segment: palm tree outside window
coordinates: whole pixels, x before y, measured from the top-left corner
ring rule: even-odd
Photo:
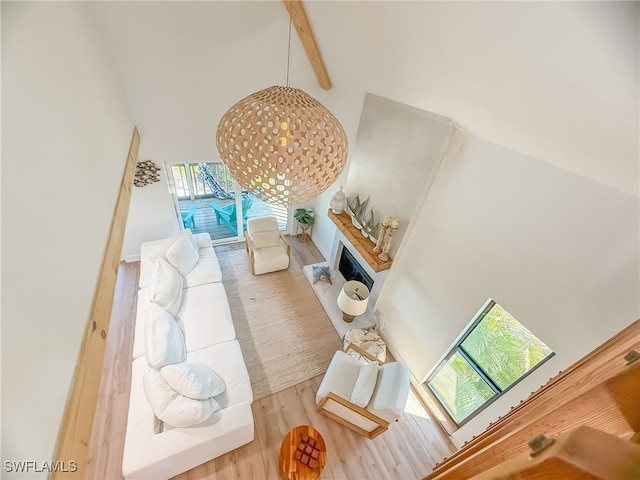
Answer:
[[[427,379],[426,383],[447,412],[458,426],[463,424],[535,369],[554,355],[554,352],[503,308],[493,300],[489,299],[475,317],[465,332],[452,347],[444,359]]]

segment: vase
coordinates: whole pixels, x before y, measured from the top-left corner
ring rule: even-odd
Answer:
[[[334,214],[339,214],[343,212],[347,205],[347,199],[345,194],[343,191],[343,187],[341,186],[339,191],[334,194],[330,202],[330,206],[331,210]]]

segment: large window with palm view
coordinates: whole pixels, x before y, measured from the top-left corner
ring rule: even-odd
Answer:
[[[457,425],[461,425],[553,355],[553,351],[496,302],[489,299],[444,359],[427,379],[427,384]]]

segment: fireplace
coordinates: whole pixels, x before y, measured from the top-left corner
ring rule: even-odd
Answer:
[[[359,281],[367,286],[368,290],[371,291],[374,283],[373,279],[368,274],[348,249],[343,244],[338,265],[338,269],[345,279],[346,281],[355,280]]]

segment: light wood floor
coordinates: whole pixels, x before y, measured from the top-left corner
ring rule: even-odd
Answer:
[[[327,462],[320,479],[418,479],[427,475],[435,464],[453,452],[454,448],[437,424],[424,409],[415,394],[411,392],[404,416],[384,433],[372,440],[363,437],[316,412],[315,393],[322,379],[321,375],[253,403],[252,408],[255,424],[255,438],[253,442],[176,477],[181,480],[211,479],[279,479],[278,458],[281,441],[289,430],[298,425],[311,424],[323,435],[327,448]],[[138,286],[139,262],[120,265],[111,324],[109,331],[98,404],[89,449],[88,479],[122,479],[121,466],[128,409],[131,357]],[[301,265],[320,262],[324,260],[312,242],[303,242],[291,237],[292,251]],[[244,243],[215,247],[218,254],[230,249],[244,248]]]

